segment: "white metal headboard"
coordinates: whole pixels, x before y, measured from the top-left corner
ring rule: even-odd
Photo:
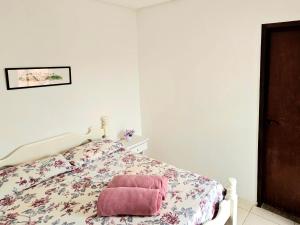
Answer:
[[[57,154],[73,147],[80,145],[88,140],[101,139],[103,134],[103,130],[99,127],[90,128],[88,133],[82,135],[74,133],[67,133],[54,137],[36,142],[29,144],[24,145],[16,149],[6,156],[0,160],[0,168],[6,166],[15,165],[21,163],[35,160],[49,156]]]

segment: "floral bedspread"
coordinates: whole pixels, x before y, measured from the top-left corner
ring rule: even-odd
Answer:
[[[201,224],[212,219],[217,205],[223,198],[223,189],[222,185],[215,181],[191,172],[179,169],[175,167],[148,157],[141,155],[134,154],[121,148],[117,151],[104,154],[101,159],[91,163],[83,167],[77,167],[71,172],[59,175],[22,192],[15,195],[8,196],[0,201],[0,225],[20,224],[29,225],[44,224],[59,225],[82,225],[86,224],[91,225],[167,225],[171,224],[190,225]],[[152,217],[138,217],[132,216],[124,217],[97,217],[96,212],[96,203],[100,192],[114,176],[119,174],[138,174],[161,175],[165,176],[169,178],[169,189],[166,198],[163,203],[160,215]]]

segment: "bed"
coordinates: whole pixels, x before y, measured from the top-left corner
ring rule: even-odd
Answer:
[[[225,189],[220,183],[198,174],[183,170],[140,154],[134,154],[124,148],[120,142],[98,140],[97,130],[92,130],[86,135],[82,135],[71,133],[66,134],[20,147],[9,155],[0,161],[0,167],[28,162],[61,153],[72,165],[68,171],[58,174],[22,191],[7,195],[0,200],[0,225],[19,224],[36,225],[34,224],[71,225],[81,224],[100,225],[114,224],[119,225],[166,225],[173,224],[196,225],[201,224],[210,225],[225,224],[227,220],[231,225],[236,225],[237,196],[236,191],[236,181],[233,177],[229,179],[229,186]],[[118,217],[97,217],[96,212],[96,202],[100,192],[105,188],[112,177],[121,174],[145,174],[166,176],[169,180],[169,190],[159,216],[149,217],[124,216]],[[88,156],[76,158],[78,152],[89,152]],[[84,163],[76,163],[84,158]]]

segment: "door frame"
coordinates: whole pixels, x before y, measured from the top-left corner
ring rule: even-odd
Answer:
[[[265,162],[264,153],[264,133],[265,123],[267,108],[266,109],[267,102],[267,98],[269,78],[269,55],[268,55],[270,47],[268,40],[272,31],[279,30],[292,29],[296,27],[300,27],[300,21],[288,21],[290,22],[285,22],[265,24],[262,25],[261,38],[261,51],[260,74],[260,86],[259,109],[259,119],[258,142],[258,157],[257,192],[257,206],[261,207],[264,202],[263,189],[264,191],[264,182],[263,177],[265,171],[264,166],[264,160]]]

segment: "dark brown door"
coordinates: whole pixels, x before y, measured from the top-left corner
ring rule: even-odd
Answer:
[[[282,210],[296,216],[300,216],[300,21],[292,22],[263,25],[262,42],[261,74],[260,107],[259,157],[258,198],[259,205],[264,203],[271,206]]]

